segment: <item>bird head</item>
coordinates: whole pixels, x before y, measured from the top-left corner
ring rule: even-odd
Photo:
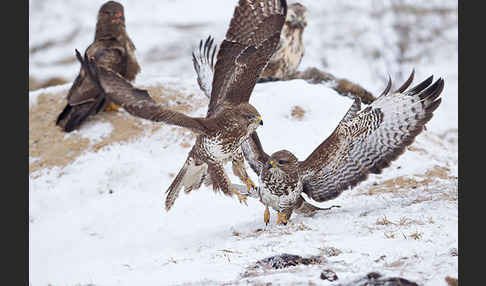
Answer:
[[[125,21],[124,14],[124,10],[123,6],[119,3],[114,1],[108,1],[100,7],[98,14],[98,21],[101,21],[105,23],[124,23]]]
[[[255,107],[248,103],[243,103],[239,105],[238,106],[238,111],[242,119],[247,124],[249,131],[248,135],[249,134],[256,130],[260,125],[263,125],[263,121],[260,114],[259,113],[256,109]]]
[[[301,4],[299,3],[293,3],[288,6],[288,10],[286,18],[286,25],[293,28],[298,28],[303,29],[307,26],[307,22],[306,18],[307,8]]]
[[[281,172],[289,174],[298,174],[298,160],[295,155],[294,155],[289,151],[285,150],[281,150],[272,154],[267,161],[266,165],[266,169],[272,172]]]
[[[119,3],[114,1],[108,1],[99,8],[97,19],[96,33],[95,38],[97,39],[101,37],[117,37],[121,34],[125,27],[125,17],[124,10],[123,6]]]

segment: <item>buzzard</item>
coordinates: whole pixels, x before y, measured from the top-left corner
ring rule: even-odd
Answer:
[[[108,1],[100,7],[98,14],[94,42],[86,49],[85,53],[98,65],[118,73],[125,78],[130,81],[134,80],[136,75],[141,69],[134,54],[135,48],[125,29],[125,23],[124,8],[120,3],[113,1]],[[86,118],[92,114],[96,114],[102,110],[115,110],[118,108],[103,96],[100,91],[87,76],[85,71],[81,68],[67,95],[67,104],[63,110],[58,116],[55,124],[59,126],[66,132],[70,132],[79,127]]]
[[[299,3],[288,4],[288,11],[285,23],[282,29],[281,37],[278,48],[261,74],[259,81],[265,81],[268,79],[284,79],[295,73],[304,55],[304,45],[302,39],[304,29],[307,25],[306,15],[307,11],[306,7]]]
[[[210,99],[212,87],[212,82],[214,71],[214,60],[215,52],[217,49],[217,45],[213,47],[214,40],[210,35],[205,41],[201,40],[198,48],[192,53],[194,66],[197,76],[197,81],[201,89],[206,96]],[[298,213],[307,216],[311,216],[315,214],[318,210],[328,210],[333,207],[340,207],[338,206],[333,206],[329,208],[320,208],[308,203],[303,198],[298,202],[298,206],[294,209]],[[247,192],[247,190],[242,190],[243,191],[240,193]],[[234,186],[238,188],[238,184]]]
[[[240,146],[263,122],[258,111],[248,102],[258,76],[266,65],[278,44],[287,9],[286,0],[239,0],[225,38],[222,43],[217,55],[208,110],[205,118],[194,118],[168,109],[154,101],[146,90],[135,88],[118,73],[96,64],[85,54],[84,61],[78,51],[77,56],[86,71],[108,99],[123,107],[127,112],[139,117],[158,122],[163,122],[187,128],[198,134],[195,144],[191,150],[182,168],[168,189],[165,204],[166,210],[169,211],[183,186],[186,192],[199,188],[203,182],[212,185],[214,191],[220,191],[229,196],[236,194],[242,203],[247,198],[234,189],[223,167],[224,163],[231,160],[233,172],[246,184],[249,189],[255,186],[246,173],[243,155]]]
[[[314,67],[310,67],[303,71],[297,70],[304,55],[304,47],[302,37],[304,29],[307,25],[306,15],[307,11],[306,7],[299,3],[293,3],[288,6],[288,11],[285,24],[282,29],[280,41],[276,51],[257,81],[257,83],[263,83],[271,81],[302,79],[312,84],[327,83],[336,91],[341,95],[353,97],[359,97],[363,103],[369,104],[376,99],[371,93],[359,85],[346,79],[337,77],[329,73],[320,70]],[[198,49],[193,52],[193,59],[194,67],[198,75],[198,82],[205,95],[209,98],[212,76],[214,69],[214,57],[217,45],[213,46],[214,40],[209,36],[204,43],[201,39]]]
[[[318,203],[336,198],[345,190],[353,187],[367,178],[369,173],[379,174],[404,152],[406,147],[410,145],[432,117],[434,111],[441,103],[440,95],[444,86],[444,79],[438,79],[434,84],[431,76],[413,88],[406,90],[413,80],[414,72],[412,72],[408,80],[397,90],[390,93],[391,79],[381,95],[365,109],[361,110],[360,99],[356,98],[352,105],[331,135],[310,154],[304,161],[300,161],[289,151],[281,150],[270,155],[264,152],[256,132],[252,133],[250,139],[242,144],[242,150],[251,167],[259,176],[260,185],[251,196],[259,198],[265,206],[264,220],[267,224],[269,220],[268,205],[278,212],[277,224],[287,223],[292,213],[301,203],[303,199],[301,195],[303,192]]]

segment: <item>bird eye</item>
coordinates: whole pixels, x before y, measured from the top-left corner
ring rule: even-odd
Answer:
[[[288,161],[284,160],[278,160],[278,162],[280,165],[288,163]]]

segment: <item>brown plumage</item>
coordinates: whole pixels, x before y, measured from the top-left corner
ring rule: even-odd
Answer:
[[[391,80],[383,93],[367,108],[362,111],[358,97],[332,134],[303,161],[299,161],[291,152],[284,150],[276,152],[270,156],[264,151],[255,131],[242,146],[243,152],[251,167],[259,176],[261,185],[257,189],[257,194],[263,204],[271,207],[278,212],[278,222],[286,223],[293,211],[300,206],[302,191],[314,200],[320,202],[336,198],[345,190],[353,187],[367,178],[369,173],[378,174],[394,160],[398,158],[413,141],[433,115],[433,111],[439,106],[441,99],[437,99],[443,89],[444,82],[441,78],[432,85],[432,76],[416,86],[406,91],[412,81],[414,73],[396,92],[390,93]],[[268,222],[267,215],[264,221]]]
[[[282,30],[280,41],[276,51],[270,60],[267,66],[260,75],[260,81],[264,81],[268,79],[285,79],[296,72],[299,65],[304,55],[305,50],[303,42],[303,33],[307,23],[306,14],[308,9],[300,3],[293,3],[288,6],[288,11],[285,24]]]
[[[303,42],[303,33],[307,23],[306,16],[307,10],[301,3],[294,3],[289,5],[286,21],[283,27],[279,44],[276,51],[272,57],[257,81],[257,83],[263,83],[273,81],[280,81],[298,79],[302,79],[312,84],[326,84],[343,96],[354,97],[360,98],[363,103],[369,104],[375,100],[373,94],[358,84],[343,78],[339,78],[327,72],[322,71],[314,67],[310,67],[303,71],[299,71],[298,68],[303,57],[305,50]],[[211,36],[204,41],[200,40],[200,45],[193,53],[193,59],[194,67],[198,76],[197,79],[198,83],[205,95],[209,98],[214,70],[214,56],[217,49],[217,45],[213,46],[214,40]]]
[[[120,105],[130,113],[136,116],[188,128],[198,134],[195,144],[189,154],[184,165],[167,191],[165,206],[168,211],[171,207],[183,186],[186,192],[199,188],[203,182],[212,185],[215,191],[220,190],[229,197],[236,193],[242,202],[246,199],[235,191],[223,167],[224,163],[231,160],[233,165],[233,171],[249,188],[254,186],[246,172],[240,145],[262,122],[260,115],[256,109],[248,102],[259,75],[274,52],[279,40],[286,13],[286,0],[239,0],[225,38],[217,55],[207,116],[203,118],[195,118],[170,110],[155,102],[145,90],[135,88],[119,74],[93,63],[86,54],[84,60],[76,53],[84,68],[104,92],[107,98]]]
[[[310,67],[303,71],[299,71],[287,77],[287,80],[298,79],[303,79],[309,83],[316,84],[326,84],[337,92],[341,95],[353,98],[358,97],[362,103],[369,104],[375,100],[375,96],[370,92],[358,84],[343,78],[339,78],[330,73],[322,71],[314,67]]]
[[[135,47],[128,35],[125,29],[124,7],[116,1],[109,1],[102,5],[98,12],[95,36],[94,41],[85,51],[89,58],[93,59],[95,64],[118,73],[125,78],[130,81],[134,80],[140,69],[134,53]],[[70,132],[79,127],[86,118],[101,111],[110,106],[111,102],[101,95],[100,91],[91,81],[87,76],[84,70],[81,68],[67,95],[67,104],[56,120],[56,125],[60,126],[65,132]]]

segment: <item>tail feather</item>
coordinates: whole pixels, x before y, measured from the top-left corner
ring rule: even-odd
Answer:
[[[105,101],[104,98],[101,98],[95,102],[87,103],[79,105],[72,106],[68,104],[59,115],[56,121],[56,125],[61,126],[65,132],[70,132],[74,130],[80,126],[86,119],[89,115],[98,113],[102,108]]]
[[[167,194],[165,202],[165,205],[166,211],[169,211],[177,198],[181,189],[183,185],[183,179],[186,173],[189,166],[189,165],[186,160],[186,162],[176,177],[171,184],[166,192]]]
[[[66,117],[69,113],[72,107],[71,105],[67,104],[63,110],[58,116],[56,121],[56,125],[59,125],[62,120],[66,118]]]
[[[326,208],[322,208],[315,206],[308,202],[301,196],[300,195],[300,200],[302,200],[302,204],[294,210],[297,214],[305,216],[312,216],[319,211],[324,210],[329,210],[335,207],[339,207],[338,208],[341,206],[334,205],[330,207]]]
[[[185,188],[185,192],[188,193],[192,190],[197,189],[200,187],[207,174],[207,165],[205,164],[196,165],[193,158],[189,157],[184,164],[184,165],[172,183],[166,191],[167,195],[166,197],[165,204],[166,211],[169,211],[177,198],[183,186]]]

